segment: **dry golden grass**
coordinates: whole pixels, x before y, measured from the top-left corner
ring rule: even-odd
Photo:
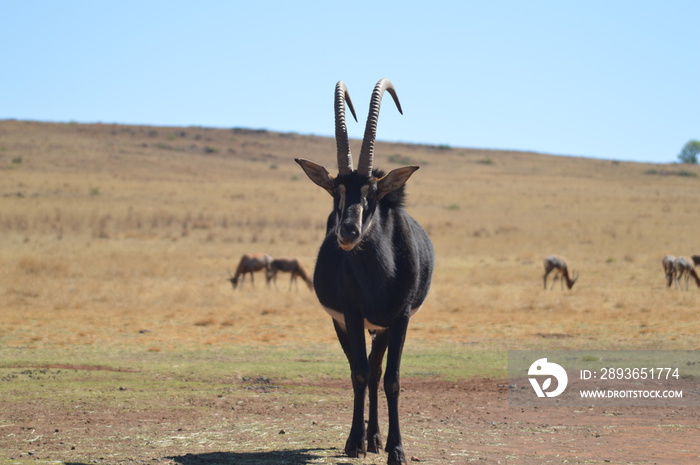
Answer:
[[[261,274],[253,291],[248,284],[233,292],[226,278],[244,252],[265,252],[275,256],[298,256],[311,271],[331,205],[329,195],[309,182],[292,158],[305,157],[334,168],[335,141],[326,138],[241,130],[35,123],[4,121],[0,123],[0,238],[2,249],[0,265],[0,344],[6,347],[45,347],[90,344],[105,346],[133,344],[155,351],[192,346],[311,341],[332,342],[335,338],[328,318],[305,286],[288,292],[286,275],[279,276],[279,290],[265,289]],[[408,183],[409,212],[425,226],[436,245],[437,265],[432,293],[423,310],[414,318],[409,338],[427,341],[494,344],[500,347],[696,348],[700,325],[697,315],[700,292],[693,284],[689,292],[665,289],[661,260],[664,254],[687,255],[698,252],[697,194],[700,178],[646,174],[649,169],[675,171],[679,168],[508,152],[379,143],[376,164],[388,168],[399,166],[389,160],[402,159],[423,166]],[[542,259],[553,252],[565,256],[581,278],[572,291],[542,291]],[[357,153],[360,141],[352,140],[352,148]]]

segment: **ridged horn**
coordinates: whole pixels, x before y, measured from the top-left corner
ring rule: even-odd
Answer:
[[[372,173],[373,165],[374,147],[379,113],[381,101],[384,91],[388,91],[392,97],[400,113],[403,114],[399,100],[394,87],[390,80],[386,79],[381,79],[376,85],[372,94],[371,102],[367,121],[357,170],[359,174],[369,177]]]
[[[357,119],[347,88],[343,81],[337,81],[335,92],[335,101],[334,105],[335,111],[335,129],[337,148],[337,158],[339,174],[344,175],[350,174],[353,170],[353,163],[350,149],[345,116],[345,106],[346,102],[356,122]]]

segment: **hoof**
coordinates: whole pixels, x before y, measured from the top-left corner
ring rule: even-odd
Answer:
[[[347,441],[344,449],[347,456],[353,458],[365,458],[367,450],[364,442],[364,438],[360,438],[359,441],[351,436]]]
[[[367,452],[374,453],[378,454],[382,452],[382,444],[381,439],[379,433],[368,436],[367,445]]]
[[[404,453],[401,446],[397,446],[391,450],[387,450],[388,454],[387,465],[403,465],[407,464]]]

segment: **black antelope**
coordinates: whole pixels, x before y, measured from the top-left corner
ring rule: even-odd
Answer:
[[[563,284],[565,280],[568,289],[572,289],[575,283],[578,278],[578,274],[575,274],[572,279],[569,275],[568,267],[565,258],[555,255],[551,255],[544,259],[545,272],[543,278],[545,291],[547,288],[547,276],[553,271],[555,271],[555,275],[553,279],[551,288],[553,288],[556,279],[561,278],[561,287],[563,290]]]
[[[664,269],[666,279],[666,283],[667,287],[671,287],[674,281],[675,273],[675,264],[674,266],[675,257],[672,255],[666,255],[662,261],[662,265]]]
[[[272,260],[272,256],[265,254],[244,254],[241,258],[238,266],[235,275],[230,277],[229,280],[235,290],[240,280],[241,287],[245,279],[245,274],[249,272],[252,285],[254,286],[254,282],[253,273],[261,270],[265,270],[266,283],[269,285],[270,275],[270,267]]]
[[[692,276],[695,281],[697,286],[700,287],[700,278],[695,270],[695,264],[693,259],[689,257],[676,257],[674,261],[675,276],[677,287],[681,287],[681,278],[685,275],[686,290],[688,290],[688,281]]]
[[[274,282],[276,288],[276,279],[278,271],[291,273],[289,288],[291,290],[292,283],[297,284],[297,277],[300,277],[307,285],[309,289],[313,289],[313,283],[305,268],[297,258],[276,258],[272,260],[270,267],[270,278],[272,282]]]
[[[382,443],[379,430],[377,409],[378,387],[382,373],[382,361],[388,348],[384,388],[387,400],[389,426],[386,448],[389,464],[406,464],[399,424],[400,362],[410,317],[421,307],[428,293],[434,264],[434,254],[432,244],[426,233],[404,209],[404,184],[419,167],[409,166],[395,169],[387,174],[373,167],[374,146],[381,99],[385,91],[389,92],[401,113],[401,108],[395,89],[389,80],[383,79],[378,82],[373,91],[357,171],[353,167],[345,119],[345,104],[355,114],[346,86],[342,81],[337,83],[335,93],[335,126],[339,175],[333,176],[322,166],[304,159],[295,159],[313,182],[328,192],[333,197],[333,210],[327,219],[327,233],[319,252],[314,275],[314,287],[320,302],[333,319],[335,331],[349,362],[354,396],[352,427],[344,449],[349,457],[364,457],[367,451],[379,453]],[[369,421],[365,427],[364,413],[365,396],[369,386]],[[368,358],[364,332],[366,328],[372,336],[371,351]]]

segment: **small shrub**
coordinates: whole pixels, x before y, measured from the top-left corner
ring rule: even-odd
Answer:
[[[214,318],[208,317],[207,318],[203,318],[194,322],[194,326],[202,327],[206,327],[215,325],[216,324],[216,320]]]
[[[389,161],[389,162],[401,165],[414,165],[418,164],[415,160],[408,156],[403,155],[399,154],[393,154],[388,157]]]
[[[682,169],[677,171],[669,170],[658,170],[653,168],[645,171],[644,174],[648,175],[667,176],[674,176],[694,178],[698,177],[698,174],[693,171]]]
[[[37,274],[43,271],[45,267],[45,263],[38,258],[34,257],[24,257],[19,260],[17,265],[20,271],[26,274],[32,275],[33,274]]]

